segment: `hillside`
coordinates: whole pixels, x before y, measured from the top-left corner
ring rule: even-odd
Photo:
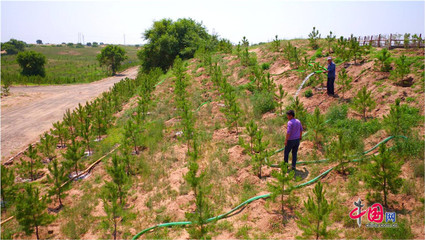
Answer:
[[[61,210],[54,209],[58,204],[54,196],[48,206],[56,219],[45,227],[40,227],[41,238],[74,238],[88,239],[111,238],[111,222],[104,221],[109,217],[104,210],[103,189],[106,181],[113,181],[106,166],[111,166],[111,155],[124,156],[126,151],[123,147],[125,141],[128,121],[138,117],[142,87],[145,82],[156,80],[146,112],[139,131],[141,138],[129,160],[130,180],[124,218],[118,218],[118,238],[129,239],[142,230],[160,223],[186,221],[186,213],[193,213],[196,208],[194,192],[184,176],[189,172],[188,162],[191,157],[187,153],[192,147],[183,132],[183,122],[176,97],[176,69],[160,76],[139,76],[134,83],[128,82],[111,94],[123,95],[114,102],[113,97],[105,97],[109,108],[98,103],[95,108],[110,110],[108,130],[101,134],[102,140],[98,142],[97,136],[91,136],[90,143],[94,153],[80,161],[83,170],[112,150],[116,151],[102,159],[91,171],[80,180],[71,183]],[[347,74],[354,79],[342,99],[338,76],[335,89],[338,96],[334,98],[327,96],[326,91],[320,88],[321,82],[317,76],[323,76],[322,82],[327,81],[322,73],[315,74],[297,96],[306,110],[304,120],[308,120],[317,106],[326,122],[322,124],[329,130],[323,135],[318,148],[315,143],[318,139],[310,131],[301,142],[298,159],[305,162],[328,158],[331,143],[336,141],[339,129],[357,138],[364,152],[391,135],[382,118],[390,113],[390,108],[398,99],[410,109],[417,124],[406,133],[408,139],[402,149],[410,152],[394,153],[394,161],[403,161],[400,175],[404,181],[397,194],[390,193],[388,197],[389,207],[386,211],[396,212],[399,226],[396,230],[358,227],[355,220],[348,218],[354,202],[361,198],[366,207],[373,204],[364,178],[368,176],[367,167],[374,157],[364,157],[363,161],[346,163],[346,172],[333,170],[319,179],[323,183],[327,199],[334,204],[328,228],[332,233],[331,238],[365,239],[405,237],[419,239],[424,238],[424,179],[423,142],[424,49],[396,49],[390,51],[394,59],[404,54],[412,61],[410,76],[413,84],[408,87],[398,86],[389,73],[380,72],[374,64],[374,56],[380,49],[372,48],[357,65],[350,60],[337,63],[337,74],[346,68]],[[206,194],[212,216],[223,214],[249,198],[269,193],[268,183],[275,182],[271,166],[263,166],[261,179],[256,175],[250,156],[239,139],[249,141],[246,126],[252,119],[263,132],[263,141],[270,141],[266,149],[271,153],[284,147],[287,120],[279,109],[293,108],[302,109],[292,98],[303,80],[312,69],[307,68],[305,72],[296,72],[284,53],[285,40],[275,52],[271,43],[250,47],[248,57],[244,59],[234,48],[233,53],[196,54],[197,58],[184,61],[185,71],[187,75],[186,97],[193,117],[199,149],[199,171],[205,171],[204,185],[211,184],[210,192]],[[280,204],[267,198],[254,201],[224,219],[208,224],[210,236],[214,239],[259,238],[293,239],[302,234],[296,213],[305,214],[304,202],[316,184],[310,184],[285,195],[285,224],[283,225]],[[295,174],[300,178],[294,185],[311,181],[329,169],[338,166],[338,161],[299,165]],[[364,85],[371,94],[377,105],[367,116],[366,122],[350,107],[357,93]],[[231,86],[240,110],[239,120],[236,126],[228,125],[225,96],[220,81],[227,81]],[[159,228],[140,236],[144,239],[189,239],[189,228],[181,227]],[[34,239],[35,234],[25,236],[16,219],[2,224],[2,238]],[[315,62],[326,67],[326,50],[319,54],[307,46],[307,40],[292,40],[292,44],[305,52],[307,57],[316,56]],[[277,93],[280,85],[287,95],[278,101],[279,105],[270,107],[269,95],[256,92],[256,88],[261,86]],[[47,180],[47,160],[34,183],[46,194],[51,185]],[[17,172],[20,161],[30,161],[27,156],[21,155],[6,167]],[[268,158],[268,163],[276,164],[283,161],[283,152],[279,152]],[[60,163],[65,161],[63,154],[67,149],[57,148],[55,152]],[[13,215],[13,207],[2,214],[2,221]],[[396,146],[397,139],[387,142],[388,147]],[[18,184],[28,180],[21,176],[17,180]],[[304,93],[310,89],[313,94],[309,97]],[[365,215],[362,224],[369,223]],[[367,155],[378,153],[377,148]]]

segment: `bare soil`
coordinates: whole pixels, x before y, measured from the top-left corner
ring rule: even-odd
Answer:
[[[63,115],[67,109],[73,109],[77,106],[93,99],[103,92],[106,91],[116,83],[127,77],[132,78],[137,77],[138,67],[132,67],[114,76],[106,78],[102,80],[86,84],[51,86],[23,86],[11,87],[11,95],[1,99],[1,153],[2,161],[22,150],[29,144],[38,140],[38,136],[51,128],[53,123],[62,119]]]

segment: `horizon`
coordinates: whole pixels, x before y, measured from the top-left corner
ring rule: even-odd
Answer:
[[[253,1],[228,1],[200,2],[189,0],[176,2],[169,0],[143,1],[139,2],[129,1],[118,2],[114,1],[78,1],[74,2],[58,1],[33,1],[29,2],[13,1],[1,1],[1,43],[13,38],[34,44],[38,38],[45,44],[78,43],[84,34],[84,44],[88,42],[102,42],[111,44],[132,45],[142,45],[147,42],[141,37],[145,31],[151,27],[154,21],[166,18],[174,20],[181,18],[191,18],[204,25],[208,32],[230,40],[233,44],[237,44],[245,35],[251,44],[257,44],[263,42],[270,42],[277,34],[279,39],[306,39],[314,26],[319,30],[323,39],[331,30],[334,35],[348,37],[352,34],[357,37],[384,34],[424,34],[424,1],[404,2],[400,1],[380,1],[376,2],[362,1],[353,2],[347,1],[269,1],[260,3]],[[164,5],[169,6],[165,10]],[[291,23],[296,20],[296,24]]]

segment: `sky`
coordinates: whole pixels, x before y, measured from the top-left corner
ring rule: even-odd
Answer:
[[[175,20],[182,18],[190,18],[203,23],[210,33],[215,33],[236,43],[246,36],[251,43],[266,42],[271,41],[276,34],[281,39],[307,38],[314,25],[324,37],[331,31],[338,36],[348,36],[352,33],[356,36],[360,36],[395,33],[421,33],[424,37],[424,1],[409,2],[405,1],[323,1],[227,0],[171,0],[78,1],[1,1],[1,42],[14,38],[30,43],[35,43],[37,39],[41,39],[44,43],[78,42],[79,33],[83,34],[85,42],[100,42],[116,44],[123,44],[125,39],[125,44],[142,44],[146,42],[142,37],[143,32],[152,26],[153,21],[168,18]]]

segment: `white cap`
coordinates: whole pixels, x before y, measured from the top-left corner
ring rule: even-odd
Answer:
[[[332,60],[332,57],[330,56],[326,59],[328,60]]]

